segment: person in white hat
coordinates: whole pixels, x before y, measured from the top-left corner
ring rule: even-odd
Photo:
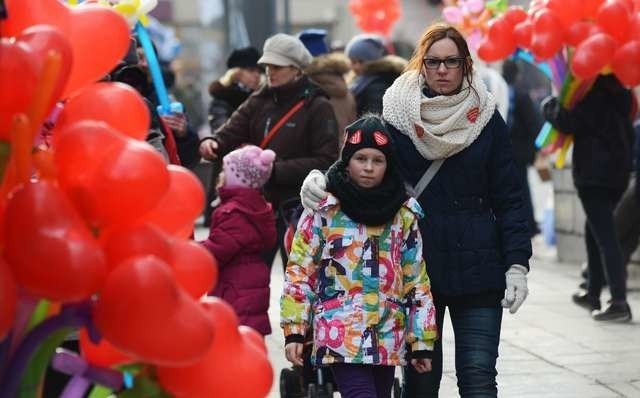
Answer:
[[[303,69],[311,63],[312,56],[299,39],[293,36],[279,33],[269,38],[264,43],[263,54],[257,63],[264,66],[267,78],[266,85],[254,92],[208,140],[202,143],[211,158],[220,158],[243,144],[251,144],[274,150],[276,156],[271,175],[264,188],[265,197],[272,203],[276,216],[279,243],[283,264],[287,262],[287,254],[284,249],[283,239],[286,226],[284,212],[281,206],[297,199],[304,177],[313,169],[325,170],[338,158],[338,134],[336,117],[326,94],[303,73]],[[270,266],[277,252],[277,248],[265,255],[265,262]]]

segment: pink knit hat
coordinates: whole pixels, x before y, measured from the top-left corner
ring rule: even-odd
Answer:
[[[276,155],[272,150],[268,149],[264,150],[254,145],[247,145],[231,152],[223,158],[224,184],[225,187],[247,187],[256,189],[260,188],[267,182],[270,177]]]

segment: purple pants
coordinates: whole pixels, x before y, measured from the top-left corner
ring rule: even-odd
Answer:
[[[342,398],[390,398],[394,380],[395,366],[351,364],[335,364],[330,366],[337,386]]]

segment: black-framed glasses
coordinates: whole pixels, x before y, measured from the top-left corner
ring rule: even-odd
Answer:
[[[425,68],[433,70],[440,68],[440,64],[444,64],[446,69],[457,69],[461,67],[465,59],[464,57],[454,57],[450,58],[443,59],[433,58],[424,58],[423,61]]]

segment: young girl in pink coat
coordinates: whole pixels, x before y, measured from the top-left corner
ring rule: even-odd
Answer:
[[[209,238],[201,243],[217,258],[220,273],[218,283],[211,294],[227,301],[235,310],[242,324],[253,328],[264,335],[272,333],[267,312],[270,298],[270,270],[262,258],[262,254],[276,245],[276,231],[274,214],[270,204],[263,197],[261,189],[271,175],[275,153],[270,150],[263,150],[257,146],[249,145],[232,151],[223,158],[223,170],[217,192],[222,202],[213,213]]]

